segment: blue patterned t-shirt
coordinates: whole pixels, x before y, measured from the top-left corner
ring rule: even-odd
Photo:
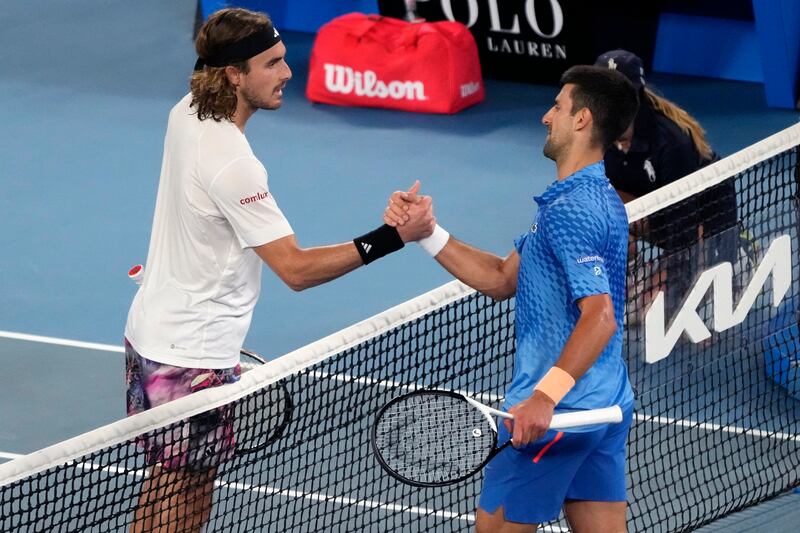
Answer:
[[[513,379],[506,391],[506,408],[530,397],[536,384],[557,361],[580,316],[577,300],[592,295],[609,294],[613,302],[617,331],[596,361],[558,405],[557,410],[602,408],[615,404],[625,407],[631,404],[633,397],[625,363],[621,357],[628,239],[628,223],[624,206],[605,175],[604,164],[600,161],[550,185],[542,195],[534,198],[540,208],[529,231],[514,242],[520,257],[515,313],[516,351]]]

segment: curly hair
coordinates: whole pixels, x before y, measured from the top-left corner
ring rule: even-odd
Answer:
[[[218,11],[211,15],[199,30],[195,45],[198,56],[205,58],[213,55],[219,50],[227,46],[271,25],[271,19],[265,14],[239,8],[229,8]],[[230,82],[225,72],[225,67],[210,67],[206,65],[203,69],[193,72],[190,83],[192,98],[191,107],[197,108],[197,115],[200,120],[211,118],[218,122],[223,119],[232,120],[237,104],[236,89]],[[249,72],[248,61],[242,61],[230,65],[244,73]]]

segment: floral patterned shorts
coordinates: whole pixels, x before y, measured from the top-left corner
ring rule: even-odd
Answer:
[[[139,437],[136,443],[145,451],[148,465],[160,464],[166,470],[186,469],[191,470],[205,470],[216,467],[233,456],[235,442],[233,427],[233,405],[228,405],[211,410],[148,433]],[[131,416],[203,389],[236,382],[240,377],[240,366],[224,369],[204,369],[177,367],[149,360],[138,354],[126,338],[125,342],[127,399],[127,415]]]

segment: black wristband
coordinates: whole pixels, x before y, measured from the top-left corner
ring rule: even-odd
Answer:
[[[357,250],[361,257],[364,264],[368,264],[380,258],[404,247],[404,243],[396,228],[385,224],[377,229],[353,240]]]

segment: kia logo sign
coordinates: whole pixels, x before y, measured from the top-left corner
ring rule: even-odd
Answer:
[[[682,334],[686,332],[691,342],[698,343],[711,337],[711,333],[697,312],[697,308],[708,290],[713,287],[713,329],[719,333],[743,322],[771,275],[772,279],[772,306],[778,307],[791,286],[792,280],[791,238],[787,235],[783,235],[773,240],[735,309],[733,305],[733,265],[729,262],[724,262],[702,273],[681,306],[668,329],[666,327],[664,292],[659,292],[645,316],[645,362],[654,363],[668,356]]]

